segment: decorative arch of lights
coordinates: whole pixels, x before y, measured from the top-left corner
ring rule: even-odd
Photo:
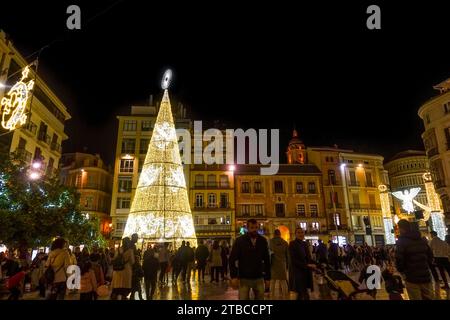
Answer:
[[[34,86],[34,80],[25,81],[28,77],[30,70],[29,66],[26,66],[22,71],[22,77],[16,82],[2,99],[1,102],[1,109],[2,119],[1,124],[4,129],[12,131],[25,124],[27,120],[27,116],[25,112],[28,101],[30,97],[30,92]]]

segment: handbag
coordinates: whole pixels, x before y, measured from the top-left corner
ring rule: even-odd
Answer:
[[[109,289],[107,285],[102,285],[97,288],[96,292],[99,297],[105,297],[109,295]]]

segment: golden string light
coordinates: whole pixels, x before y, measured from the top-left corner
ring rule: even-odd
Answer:
[[[192,215],[190,208],[183,168],[179,151],[178,141],[172,114],[170,101],[167,89],[165,89],[160,108],[137,187],[131,206],[123,236],[128,237],[135,233],[141,238],[154,242],[172,242],[178,247],[183,240],[190,242],[191,246],[197,247],[197,242]]]
[[[5,97],[2,98],[1,103],[2,122],[1,123],[3,128],[11,131],[26,123],[27,117],[25,113],[26,107],[30,96],[30,92],[34,86],[34,82],[35,81],[31,80],[26,83],[25,80],[28,77],[30,70],[27,65],[23,70],[21,79],[9,90]]]

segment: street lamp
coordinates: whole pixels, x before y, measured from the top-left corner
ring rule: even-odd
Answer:
[[[37,172],[36,171],[32,171],[31,173],[30,171],[29,177],[31,180],[35,180],[39,179],[41,175]]]

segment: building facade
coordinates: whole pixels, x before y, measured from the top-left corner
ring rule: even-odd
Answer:
[[[112,196],[111,204],[112,238],[120,239],[124,230],[130,209],[132,198],[133,197],[147,152],[153,128],[158,112],[159,104],[153,104],[152,99],[149,106],[131,106],[131,115],[118,116],[118,129],[114,168]],[[186,118],[186,110],[182,105],[178,104],[178,106],[172,110],[175,121],[176,128],[183,128],[191,130],[191,121]],[[189,170],[189,166],[185,165],[184,168],[186,181],[188,185]]]
[[[259,223],[261,235],[271,238],[275,229],[279,229],[285,241],[295,240],[295,228],[300,227],[305,230],[306,238],[314,242],[320,239],[328,240],[326,217],[323,203],[321,173],[315,165],[309,164],[281,164],[276,175],[260,175],[260,165],[236,165],[235,176],[236,208],[236,236],[244,233],[246,229],[246,221],[250,218],[256,219]]]
[[[229,244],[234,237],[235,223],[234,170],[235,166],[198,164],[190,166],[189,178],[190,182],[189,192],[190,204],[193,216],[196,233],[198,239],[213,240],[226,240]]]
[[[25,111],[27,118],[25,123],[15,130],[9,131],[0,125],[0,146],[11,152],[15,152],[28,164],[35,160],[39,160],[41,164],[41,170],[47,174],[53,174],[58,167],[59,161],[61,157],[61,143],[68,138],[64,131],[65,121],[71,118],[65,106],[52,90],[48,86],[40,76],[36,76],[34,72],[34,67],[29,67],[28,79],[34,79],[35,83]],[[9,89],[21,78],[23,69],[29,64],[13,45],[4,32],[0,30],[0,83],[4,84],[0,88],[0,100],[7,95]]]
[[[422,138],[425,148],[426,154],[429,160],[430,169],[434,183],[435,188],[441,199],[446,220],[446,225],[450,224],[450,79],[447,80],[435,86],[434,89],[438,90],[439,94],[429,100],[422,105],[418,111],[418,115],[423,121],[425,130],[422,134]]]
[[[98,219],[100,232],[106,237],[110,237],[111,227],[110,209],[111,201],[112,175],[112,169],[105,165],[103,161],[98,154],[95,155],[83,153],[69,153],[62,156],[60,164],[60,178],[63,185],[76,188],[80,195],[80,207],[82,211],[90,217],[95,217]]]

